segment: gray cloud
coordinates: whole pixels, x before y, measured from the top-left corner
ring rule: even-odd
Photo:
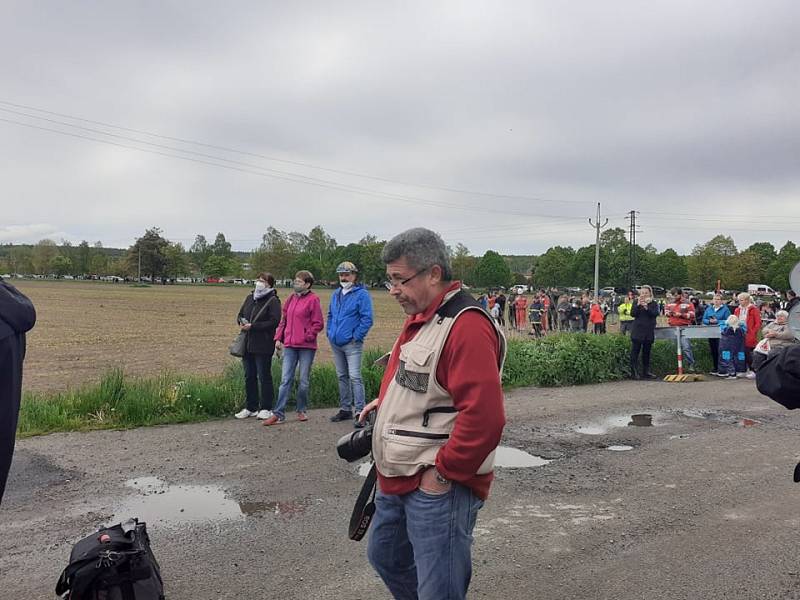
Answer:
[[[17,231],[18,241],[36,241],[36,223],[47,223],[67,237],[127,246],[146,226],[161,225],[168,237],[189,243],[195,234],[224,231],[239,249],[253,248],[267,226],[306,231],[319,222],[341,242],[355,241],[368,231],[387,238],[401,228],[426,223],[481,253],[488,248],[521,253],[539,252],[554,244],[585,245],[593,240],[586,220],[599,200],[615,226],[626,226],[622,215],[633,208],[642,212],[641,242],[685,251],[720,232],[730,232],[741,247],[762,239],[781,245],[800,225],[799,181],[800,5],[786,0],[737,6],[727,2],[496,3],[467,1],[455,3],[237,3],[231,6],[200,2],[51,4],[5,3],[0,28],[0,100],[267,156],[401,181],[521,197],[493,197],[388,183],[115,130],[118,134],[246,163],[225,169],[191,161],[211,160],[184,153],[185,161],[0,122],[0,174],[4,182],[2,232]],[[67,131],[65,127],[0,111],[1,118]],[[277,178],[297,175],[327,180],[310,186]],[[701,218],[730,214],[728,219],[683,222],[670,212]],[[376,196],[336,188],[344,185],[372,189]],[[452,203],[477,210],[453,210]]]

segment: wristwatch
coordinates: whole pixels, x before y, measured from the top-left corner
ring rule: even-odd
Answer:
[[[435,468],[437,467],[432,467],[434,475],[435,478],[437,482],[443,485],[447,485],[451,483],[451,481],[442,476],[440,472]]]

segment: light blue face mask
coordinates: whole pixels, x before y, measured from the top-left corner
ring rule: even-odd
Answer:
[[[341,286],[343,290],[349,290],[355,284],[351,281],[340,281],[340,286]]]

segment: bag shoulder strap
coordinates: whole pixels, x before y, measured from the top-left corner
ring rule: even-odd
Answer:
[[[276,294],[275,296],[271,297],[265,304],[258,312],[255,317],[251,320],[251,324],[252,323],[256,322],[266,309],[273,300],[277,299],[277,298]]]

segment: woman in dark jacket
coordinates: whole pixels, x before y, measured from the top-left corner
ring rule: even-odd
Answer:
[[[638,299],[633,305],[630,315],[634,318],[630,330],[632,345],[630,359],[631,379],[656,379],[650,371],[650,357],[651,349],[654,339],[654,333],[659,312],[659,306],[652,298],[652,289],[648,286],[642,286]],[[642,370],[638,371],[638,362],[640,350],[642,355]]]
[[[254,291],[246,297],[237,317],[240,329],[247,332],[246,350],[242,360],[244,369],[246,396],[246,406],[234,416],[239,419],[255,416],[259,419],[267,419],[272,416],[272,405],[274,392],[271,369],[272,357],[275,349],[274,335],[281,318],[281,303],[274,288],[275,280],[270,273],[260,273],[257,278]]]

